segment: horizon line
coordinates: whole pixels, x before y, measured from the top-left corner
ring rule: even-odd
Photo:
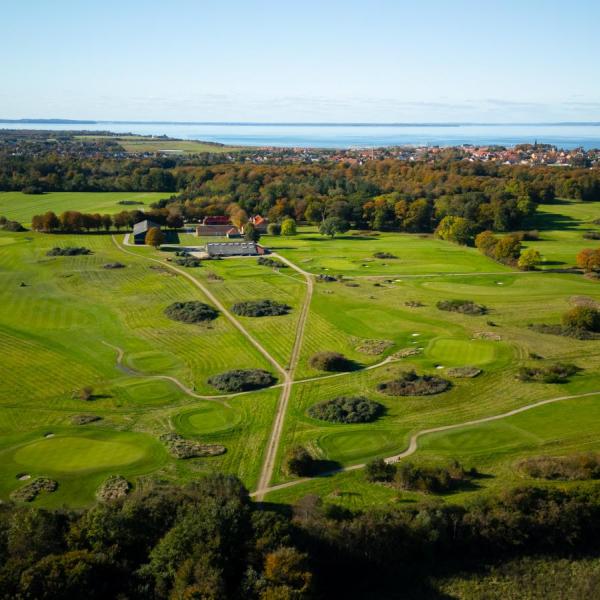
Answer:
[[[30,118],[10,119],[0,118],[0,123],[21,124],[79,124],[83,125],[96,124],[171,125],[197,125],[220,126],[280,126],[299,127],[303,126],[324,127],[431,127],[498,126],[600,126],[600,121],[544,121],[540,122],[530,121],[521,122],[451,121],[391,122],[346,121],[342,122],[330,121],[278,121],[274,122],[256,121],[180,121],[158,120],[113,120],[42,118]]]

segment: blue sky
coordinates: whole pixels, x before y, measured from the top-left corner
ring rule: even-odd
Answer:
[[[356,0],[218,0],[101,0],[24,0],[3,3],[0,45],[0,118],[42,117],[152,120],[285,121],[491,121],[600,120],[599,34],[600,2],[590,0],[452,1]]]

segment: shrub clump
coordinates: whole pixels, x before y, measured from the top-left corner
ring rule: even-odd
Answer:
[[[289,474],[304,477],[313,474],[315,467],[315,460],[308,450],[302,446],[296,446],[289,451],[286,460],[286,469]]]
[[[201,261],[195,257],[189,256],[185,256],[176,259],[175,262],[177,265],[186,267],[191,268],[196,268],[201,266]]]
[[[237,315],[241,316],[254,317],[275,316],[286,315],[291,309],[291,307],[285,304],[274,301],[274,300],[265,299],[261,300],[240,302],[233,305],[231,310]]]
[[[103,266],[104,269],[120,269],[125,268],[125,265],[119,262],[111,262],[113,263],[108,263],[104,265]]]
[[[270,372],[259,369],[249,369],[245,370],[239,369],[235,369],[213,376],[208,379],[208,383],[220,391],[229,392],[240,392],[258,389],[270,386],[277,380]]]
[[[440,377],[429,375],[417,375],[414,370],[400,374],[399,378],[388,382],[380,383],[377,389],[385,394],[395,396],[418,396],[438,394],[444,392],[452,386],[451,382]]]
[[[395,259],[398,257],[397,256],[388,252],[376,252],[372,255],[376,258],[381,259]]]
[[[55,481],[45,477],[39,477],[22,487],[12,492],[10,496],[12,500],[23,502],[31,502],[42,492],[50,493],[54,492],[58,487],[58,483]]]
[[[581,370],[580,368],[573,364],[569,363],[558,363],[545,367],[521,367],[518,372],[517,377],[520,381],[531,382],[556,383],[562,383],[568,380],[568,378]]]
[[[458,367],[450,368],[446,370],[447,375],[452,377],[459,378],[473,378],[481,374],[482,370],[478,368],[471,366],[467,366],[463,367]]]
[[[436,306],[441,310],[470,315],[485,315],[489,310],[483,305],[477,304],[469,300],[454,299],[454,300],[439,301]]]
[[[187,302],[177,302],[173,303],[166,308],[164,312],[166,316],[174,320],[186,323],[195,323],[217,319],[219,313],[216,309],[209,305],[199,301],[189,301]]]
[[[524,458],[517,463],[517,469],[529,477],[552,480],[577,480],[600,479],[600,453],[582,453],[569,456],[558,457],[544,456]]]
[[[316,279],[319,282],[332,282],[339,281],[337,277],[325,274],[319,274]]]
[[[226,449],[224,446],[215,444],[204,444],[194,440],[189,440],[184,438],[180,435],[175,433],[168,433],[160,436],[160,440],[164,443],[172,456],[182,459],[204,457],[217,456],[225,453]]]
[[[83,425],[102,420],[101,416],[90,414],[81,414],[79,415],[74,415],[71,419],[71,423],[74,425]]]
[[[470,480],[471,476],[457,461],[453,461],[445,466],[422,466],[407,462],[400,463],[396,468],[396,472],[394,478],[394,485],[402,489],[418,491],[429,493],[442,493],[450,491],[462,485],[466,482]]]
[[[257,259],[257,264],[262,266],[266,266],[279,269],[288,267],[288,265],[276,259],[262,256]]]
[[[47,252],[47,256],[66,256],[85,255],[89,255],[93,253],[90,249],[83,247],[55,247]]]
[[[574,307],[565,313],[562,318],[562,324],[566,329],[575,330],[581,330],[596,333],[600,332],[600,310],[594,306],[585,306],[582,305]]]
[[[364,339],[356,346],[355,350],[364,354],[371,355],[380,355],[393,346],[393,342],[389,340]]]
[[[129,492],[131,485],[124,477],[118,475],[116,476],[111,476],[104,481],[97,490],[96,495],[97,499],[104,502],[110,502],[125,497]]]
[[[308,414],[314,418],[334,423],[363,423],[375,420],[383,411],[384,407],[379,403],[370,400],[364,397],[359,396],[357,397],[340,397],[313,405],[308,410]]]
[[[354,363],[343,355],[336,352],[323,351],[315,354],[310,358],[309,363],[312,368],[324,371],[333,372],[339,372],[350,371],[354,367]]]
[[[27,230],[19,221],[10,220],[3,216],[0,216],[0,230],[11,232],[23,232]]]

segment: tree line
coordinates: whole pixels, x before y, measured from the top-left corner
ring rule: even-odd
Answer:
[[[76,233],[84,231],[109,231],[114,228],[118,231],[130,228],[136,223],[148,219],[159,225],[163,225],[173,229],[177,229],[183,226],[183,218],[179,214],[163,209],[153,209],[145,212],[138,210],[124,211],[114,214],[85,213],[69,210],[58,215],[52,211],[33,216],[31,224],[33,230],[49,233],[55,232]]]
[[[571,490],[527,488],[507,490],[465,506],[428,502],[353,512],[310,495],[300,499],[294,507],[251,503],[247,491],[234,476],[212,475],[182,487],[146,484],[132,491],[126,499],[99,503],[84,510],[49,510],[10,503],[0,504],[0,597],[30,599],[48,598],[215,599],[298,599],[338,597],[374,597],[382,589],[410,591],[415,586],[427,586],[428,579],[437,572],[451,573],[487,562],[537,554],[575,555],[600,551],[600,497],[598,487]]]

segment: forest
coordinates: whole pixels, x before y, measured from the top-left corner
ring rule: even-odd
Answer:
[[[189,598],[220,599],[232,598],[291,599],[362,596],[365,592],[402,591],[402,597],[440,598],[431,587],[432,576],[538,554],[549,556],[582,556],[598,550],[600,527],[600,498],[596,492],[565,491],[537,488],[518,488],[466,506],[428,502],[403,507],[352,512],[312,496],[302,497],[291,509],[277,505],[257,505],[250,502],[247,491],[235,477],[216,474],[180,487],[162,485],[142,486],[124,500],[101,502],[82,511],[40,509],[6,504],[0,506],[0,584],[1,598],[78,598],[83,592],[87,598]]]

